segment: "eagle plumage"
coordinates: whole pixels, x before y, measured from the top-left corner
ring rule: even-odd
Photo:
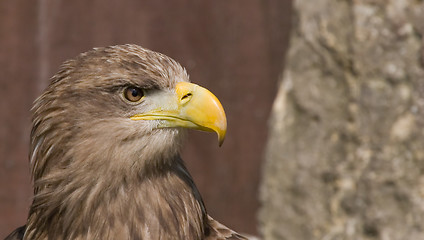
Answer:
[[[94,49],[64,63],[42,95],[36,100],[32,109],[33,116],[32,121],[30,162],[34,185],[34,196],[26,225],[15,230],[7,239],[209,239],[246,239],[213,219],[208,215],[200,194],[179,155],[185,128],[190,128],[216,132],[221,144],[224,138],[226,129],[225,113],[216,97],[206,89],[191,83],[185,70],[174,60],[162,54],[133,45],[121,45]]]

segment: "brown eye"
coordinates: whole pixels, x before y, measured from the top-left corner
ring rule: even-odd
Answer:
[[[124,88],[124,93],[123,93],[125,98],[129,101],[134,102],[138,102],[144,95],[143,90],[139,88],[135,87],[129,87],[125,89]]]

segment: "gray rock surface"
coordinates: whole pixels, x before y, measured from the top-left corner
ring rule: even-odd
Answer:
[[[295,0],[292,35],[285,69],[274,105],[269,127],[269,137],[263,170],[261,189],[260,227],[265,239],[324,240],[348,239],[415,240],[424,239],[424,39],[424,2],[420,0],[354,0]]]

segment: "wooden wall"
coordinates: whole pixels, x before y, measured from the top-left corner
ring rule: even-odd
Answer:
[[[171,56],[187,68],[192,81],[209,89],[217,95],[227,112],[228,124],[227,138],[223,146],[218,148],[215,135],[198,132],[190,132],[183,156],[203,196],[210,214],[225,224],[242,232],[256,234],[256,211],[258,207],[258,188],[263,151],[267,136],[267,121],[276,91],[278,76],[282,70],[284,55],[287,43],[291,6],[291,0],[238,0],[198,1],[194,0],[168,1],[147,1],[77,0],[73,1],[55,0],[26,1],[22,0],[1,0],[0,5],[0,238],[4,237],[15,227],[24,224],[31,199],[31,186],[28,162],[29,133],[31,128],[29,111],[33,101],[41,92],[63,61],[94,47],[128,43],[134,43]]]

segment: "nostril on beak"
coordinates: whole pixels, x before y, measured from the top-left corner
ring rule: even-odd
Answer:
[[[186,99],[187,100],[193,95],[190,93],[188,93],[184,95],[181,99],[181,100],[185,100]]]

